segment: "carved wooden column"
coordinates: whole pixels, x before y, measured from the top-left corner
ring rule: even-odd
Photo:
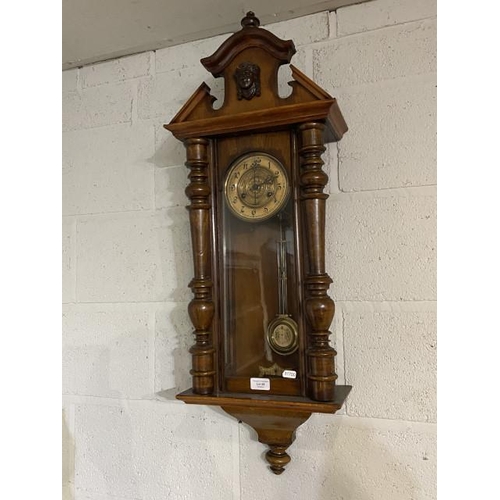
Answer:
[[[192,368],[191,373],[194,393],[204,395],[213,394],[215,385],[215,373],[212,322],[214,314],[214,305],[212,297],[212,291],[213,283],[211,273],[210,214],[210,187],[208,181],[208,156],[209,141],[202,138],[192,138],[185,141],[187,159],[186,166],[191,170],[189,176],[190,182],[185,192],[191,202],[189,207],[194,269],[194,277],[189,285],[193,292],[194,296],[188,307],[188,312],[195,330],[196,341],[190,350],[192,357]]]
[[[300,165],[301,201],[307,245],[307,262],[305,272],[305,299],[307,319],[307,393],[310,398],[319,401],[333,401],[336,379],[334,359],[336,352],[329,344],[329,328],[334,316],[335,306],[333,300],[328,296],[327,292],[332,280],[325,271],[325,202],[328,196],[323,190],[328,180],[328,176],[322,169],[323,162],[320,155],[325,151],[324,138],[325,124],[316,122],[302,124],[299,128],[299,145]]]

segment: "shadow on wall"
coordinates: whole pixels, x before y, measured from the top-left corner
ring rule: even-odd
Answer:
[[[175,388],[178,392],[188,389],[191,385],[191,377],[190,373],[191,365],[191,357],[188,351],[194,341],[193,329],[189,321],[187,328],[183,320],[186,316],[186,308],[187,304],[178,304],[171,313],[171,321],[175,328],[174,330],[178,341],[178,346],[172,351],[173,361],[173,365]],[[177,328],[177,325],[182,325],[182,329]]]
[[[155,153],[148,161],[158,167],[162,168],[183,165],[185,161],[185,149],[182,143],[178,140],[169,132],[162,127],[159,126],[156,132],[157,136]],[[167,120],[163,120],[163,123],[169,123],[171,116]]]
[[[175,400],[175,395],[191,387],[191,357],[188,351],[194,342],[193,328],[188,316],[186,303],[175,304],[174,308],[168,313],[168,317],[162,318],[157,322],[156,341],[157,364],[156,369],[157,382],[160,388],[156,395],[162,399]]]
[[[62,500],[74,500],[74,498],[71,486],[74,482],[74,466],[75,444],[68,425],[66,412],[63,408],[62,413]]]

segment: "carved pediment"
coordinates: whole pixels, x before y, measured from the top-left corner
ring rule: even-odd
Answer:
[[[293,89],[291,95],[285,98],[280,97],[278,91],[278,70],[281,65],[289,63],[295,52],[295,48],[292,40],[282,40],[259,26],[259,21],[250,11],[242,21],[242,29],[228,38],[212,55],[201,60],[204,67],[216,77],[224,78],[225,87],[224,104],[218,109],[213,109],[213,103],[216,98],[210,94],[210,88],[204,82],[197,90],[166,127],[179,139],[200,136],[211,136],[248,130],[273,129],[292,124],[315,120],[326,122],[329,141],[338,141],[348,129],[335,99],[294,66],[290,65],[293,80],[289,84]]]

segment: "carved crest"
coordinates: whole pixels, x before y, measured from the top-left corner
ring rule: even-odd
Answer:
[[[234,76],[237,86],[237,94],[238,100],[244,99],[250,100],[255,96],[260,96],[260,70],[259,66],[250,62],[243,62],[235,70]]]

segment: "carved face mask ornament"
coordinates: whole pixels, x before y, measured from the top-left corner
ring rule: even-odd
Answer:
[[[236,69],[234,76],[237,86],[237,94],[238,100],[244,99],[250,100],[255,96],[260,96],[260,67],[250,62],[243,62]]]

